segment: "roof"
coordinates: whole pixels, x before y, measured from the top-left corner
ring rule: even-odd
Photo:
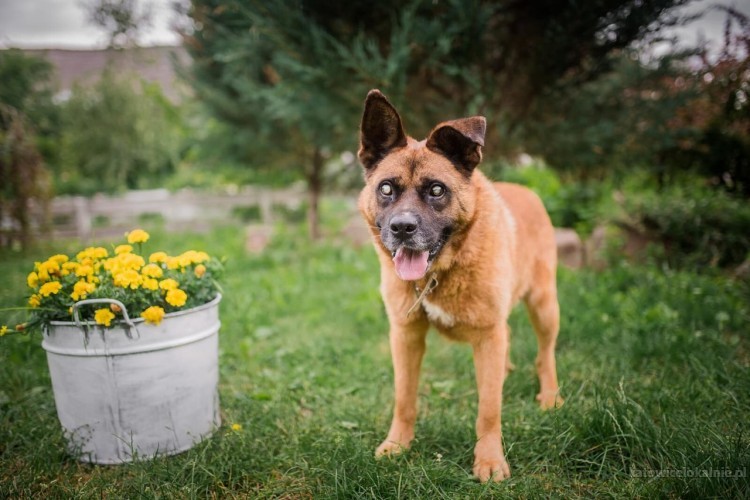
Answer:
[[[185,67],[192,61],[183,46],[162,46],[160,47],[145,47],[117,50],[113,49],[99,50],[37,49],[22,50],[27,54],[45,58],[51,62],[55,69],[54,84],[60,94],[68,94],[75,83],[90,85],[96,82],[108,63],[112,65],[120,72],[132,72],[149,82],[158,83],[167,97],[174,101],[180,100],[180,95],[184,95],[186,86],[181,84],[175,68],[175,64]]]

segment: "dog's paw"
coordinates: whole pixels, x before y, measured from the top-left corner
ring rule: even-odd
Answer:
[[[473,476],[483,483],[491,480],[495,482],[499,482],[510,477],[510,469],[506,460],[501,457],[500,459],[478,460],[474,463],[473,470]]]
[[[403,444],[396,441],[385,440],[376,450],[375,453],[376,458],[390,457],[394,457],[408,451],[409,447],[407,444]]]
[[[541,392],[537,394],[536,398],[539,403],[542,410],[548,410],[557,408],[561,407],[564,403],[564,399],[560,396],[558,391],[547,391],[545,392]]]

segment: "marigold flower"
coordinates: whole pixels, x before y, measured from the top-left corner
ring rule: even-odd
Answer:
[[[39,291],[40,295],[44,297],[58,293],[62,287],[62,283],[55,281],[54,281],[43,284]]]
[[[74,286],[73,291],[71,294],[71,298],[76,301],[83,299],[90,293],[94,291],[96,287],[93,283],[89,283],[84,280],[79,280]]]
[[[39,295],[35,294],[28,299],[28,305],[33,308],[39,307],[41,303],[41,298]]]
[[[60,274],[60,265],[57,261],[53,260],[48,260],[42,263],[36,263],[36,267],[39,278],[42,281],[49,281],[52,276],[56,276]]]
[[[67,262],[62,265],[62,269],[69,272],[75,272],[80,266],[79,262],[70,261],[68,262]]]
[[[142,284],[143,280],[142,276],[135,270],[130,269],[118,273],[113,276],[113,281],[114,285],[120,287],[125,288],[129,288],[134,290],[138,288]]]
[[[76,259],[81,263],[90,263],[93,261],[105,258],[109,256],[107,249],[103,247],[88,247],[76,255]]]
[[[127,239],[128,243],[133,244],[140,243],[144,243],[149,240],[150,235],[145,231],[141,229],[136,229],[126,234]]]
[[[114,313],[120,313],[122,310],[120,306],[116,304],[112,303],[111,305],[110,303],[110,310]]]
[[[69,258],[67,255],[62,254],[59,254],[52,256],[47,260],[56,262],[60,265],[64,264],[64,263],[68,262]]]
[[[199,252],[194,250],[190,250],[183,253],[177,257],[180,267],[186,267],[192,264],[199,264],[206,261],[210,259],[207,253],[203,252]]]
[[[168,256],[165,252],[159,251],[161,252],[156,252],[151,254],[149,257],[149,262],[152,263],[161,263],[166,262],[169,257]]]
[[[176,289],[179,287],[179,283],[175,280],[171,278],[166,279],[159,282],[159,287],[163,290],[171,290]]]
[[[158,306],[151,306],[142,312],[140,316],[148,323],[155,325],[160,324],[165,314],[164,309]]]
[[[193,263],[192,256],[190,253],[186,252],[176,257],[177,262],[179,265],[179,267],[186,267],[192,264]]]
[[[39,277],[36,272],[31,272],[27,277],[27,285],[31,288],[35,288],[38,286],[39,282]]]
[[[81,264],[76,268],[75,272],[76,276],[81,277],[87,277],[93,275],[94,271],[94,269],[91,265],[85,264]]]
[[[157,265],[152,263],[145,266],[141,269],[141,273],[145,276],[152,278],[158,278],[162,277],[163,273],[162,268]]]
[[[104,261],[103,265],[105,269],[114,275],[129,270],[133,270],[138,271],[144,266],[145,262],[141,256],[130,253],[122,253]]]
[[[199,278],[203,277],[203,276],[206,272],[206,267],[202,264],[200,264],[195,267],[194,272],[195,276]]]
[[[183,290],[179,289],[173,289],[167,291],[165,300],[171,305],[175,307],[179,307],[183,306],[186,302],[187,298],[187,294]]]
[[[159,289],[159,281],[153,278],[144,278],[143,280],[142,287],[145,289],[155,291]]]
[[[123,254],[132,253],[133,249],[134,248],[130,245],[122,244],[123,245],[118,245],[115,249],[115,254]]]
[[[102,308],[95,311],[94,320],[95,318],[96,323],[108,327],[110,326],[111,322],[115,317],[115,316],[110,310],[106,308]]]

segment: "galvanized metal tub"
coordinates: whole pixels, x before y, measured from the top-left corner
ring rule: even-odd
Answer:
[[[58,416],[68,441],[69,451],[81,461],[103,464],[114,464],[184,452],[213,433],[220,425],[218,389],[218,333],[220,326],[218,307],[221,298],[219,294],[212,302],[192,309],[166,314],[159,325],[146,324],[142,319],[130,320],[123,305],[111,299],[97,299],[81,301],[75,305],[75,322],[52,322],[46,330],[42,346],[46,351]],[[78,322],[77,307],[95,302],[115,303],[122,308],[125,319],[117,325],[104,329],[92,323]]]

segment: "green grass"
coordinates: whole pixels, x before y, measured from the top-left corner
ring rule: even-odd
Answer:
[[[386,434],[391,415],[392,377],[387,338],[387,323],[378,292],[378,264],[372,248],[355,250],[339,242],[308,244],[300,228],[281,229],[263,256],[245,255],[242,228],[226,226],[206,235],[155,235],[149,246],[175,252],[193,248],[228,257],[221,314],[220,390],[223,425],[215,436],[182,455],[119,466],[85,466],[66,454],[39,335],[6,337],[0,341],[0,498],[204,498],[307,498],[493,498],[507,496],[748,498],[748,478],[638,477],[644,471],[663,471],[666,476],[725,469],[750,471],[750,312],[748,289],[723,277],[621,264],[602,272],[560,270],[559,283],[563,318],[557,364],[566,405],[557,411],[540,412],[534,400],[537,388],[533,367],[536,339],[522,310],[512,316],[512,358],[517,367],[506,383],[502,430],[513,477],[498,485],[481,485],[471,479],[476,394],[470,348],[430,334],[421,384],[417,439],[411,451],[396,460],[375,461],[372,452]],[[2,306],[24,304],[25,277],[34,261],[75,247],[68,243],[26,254],[3,253],[0,259],[4,287],[0,291]],[[239,433],[229,428],[234,422],[243,425]]]

